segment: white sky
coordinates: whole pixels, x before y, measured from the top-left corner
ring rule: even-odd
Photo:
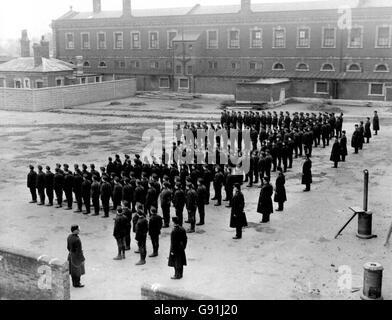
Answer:
[[[92,6],[93,0],[0,0],[0,39],[15,38],[19,39],[22,29],[27,29],[30,37],[39,37],[43,34],[50,31],[49,25],[53,19],[56,19],[68,11],[71,4],[75,11],[92,11]],[[151,8],[184,7],[192,6],[198,3],[202,5],[212,5],[239,4],[241,0],[167,0],[163,1],[153,0],[132,0],[132,7],[136,9]],[[122,0],[102,0],[102,10],[122,10]],[[272,2],[295,2],[299,0],[251,0],[255,3]],[[307,1],[318,1],[316,0],[304,0]]]

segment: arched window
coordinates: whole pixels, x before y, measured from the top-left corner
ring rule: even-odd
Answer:
[[[102,60],[99,64],[99,68],[106,68],[107,66],[105,62],[103,61]]]
[[[285,70],[285,68],[283,64],[278,62],[279,63],[275,63],[272,68],[274,70]]]
[[[298,63],[296,67],[296,70],[299,71],[309,71],[309,65],[305,63]]]
[[[321,68],[321,71],[335,71],[335,69],[333,65],[334,64],[328,63],[324,63]]]
[[[347,66],[347,71],[354,72],[360,72],[361,70],[361,69],[360,65],[356,63],[353,63]]]
[[[90,63],[87,61],[85,61],[83,65],[83,67],[89,68],[90,67]]]
[[[377,72],[389,72],[389,68],[388,65],[384,64],[378,64],[377,66],[376,64],[374,71]]]

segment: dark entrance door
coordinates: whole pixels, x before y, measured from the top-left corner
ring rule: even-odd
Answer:
[[[332,81],[332,99],[339,99],[339,85],[338,81]]]

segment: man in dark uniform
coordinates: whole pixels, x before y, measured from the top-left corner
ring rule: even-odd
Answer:
[[[106,167],[106,172],[109,176],[113,173],[115,173],[116,168],[111,157],[108,158],[108,163]]]
[[[91,186],[91,191],[92,203],[94,208],[94,212],[93,216],[97,216],[99,215],[100,207],[99,196],[100,198],[100,185],[98,181],[98,179],[96,175],[93,175],[92,178],[93,182]]]
[[[61,173],[59,168],[58,167],[55,169],[54,180],[54,189],[56,194],[58,206],[57,204],[56,208],[60,208],[62,207],[63,197],[64,177],[65,176]]]
[[[197,193],[197,204],[199,215],[199,223],[197,223],[198,227],[205,224],[205,207],[208,197],[207,191],[206,188],[203,183],[203,179],[198,179],[197,186],[198,184]]]
[[[78,288],[82,288],[85,286],[80,283],[81,276],[85,274],[85,268],[84,266],[85,258],[83,254],[82,245],[79,235],[80,231],[79,226],[73,225],[71,228],[71,233],[68,237],[67,242],[67,248],[69,252],[68,256],[69,266],[69,270],[72,280],[73,287]]]
[[[82,187],[83,179],[82,174],[79,168],[78,169],[78,165],[75,165],[75,170],[73,180],[73,191],[76,199],[77,205],[77,210],[73,212],[77,213],[81,213],[82,211],[82,206],[83,202],[82,197]]]
[[[355,130],[352,135],[351,144],[352,148],[356,149],[355,150],[354,154],[358,154],[358,151],[360,143],[359,140],[361,139],[358,124],[355,125]]]
[[[197,193],[194,189],[194,187],[192,183],[188,183],[186,189],[186,206],[188,213],[188,219],[186,222],[191,224],[191,228],[186,231],[189,233],[194,233],[195,231],[195,225],[197,205],[197,201],[198,201],[197,197]]]
[[[100,192],[103,210],[104,210],[104,216],[101,218],[108,218],[109,216],[109,204],[110,198],[112,194],[112,189],[110,184],[108,181],[108,177],[106,176],[102,176],[102,183],[100,187]]]
[[[143,265],[146,263],[145,259],[147,254],[146,249],[146,242],[148,230],[148,223],[143,213],[143,211],[138,209],[137,214],[138,217],[135,230],[136,232],[135,240],[138,242],[139,251],[140,255],[140,261],[135,265]]]
[[[149,221],[148,230],[151,240],[153,249],[153,253],[148,257],[156,257],[158,256],[159,244],[159,236],[160,236],[163,223],[162,221],[162,217],[157,214],[157,210],[156,207],[152,207],[151,210],[151,216]]]
[[[175,208],[176,214],[178,218],[178,222],[181,227],[183,223],[183,211],[186,201],[185,193],[180,182],[175,185],[175,190],[173,198],[173,204]]]
[[[242,237],[242,228],[247,225],[245,213],[244,211],[245,203],[244,197],[241,191],[241,187],[239,183],[234,184],[234,195],[232,201],[230,224],[231,229],[232,228],[236,228],[236,236],[232,238],[235,239],[241,239]]]
[[[187,245],[187,236],[184,228],[178,224],[178,217],[173,217],[172,219],[174,226],[173,230],[171,234],[171,242],[169,259],[168,264],[169,267],[174,267],[175,271],[175,275],[171,279],[181,279],[183,276],[183,266],[187,265],[185,250]]]
[[[46,166],[45,180],[45,184],[46,194],[48,198],[49,202],[47,206],[53,206],[54,190],[54,174],[49,170],[51,170],[49,166]]]
[[[172,197],[172,193],[170,189],[169,188],[170,186],[168,182],[163,183],[163,189],[160,195],[161,206],[164,222],[164,228],[168,228],[170,223],[170,209]]]
[[[342,162],[345,162],[345,159],[348,154],[347,149],[347,142],[346,131],[342,131],[342,135],[340,140],[340,144],[341,156]]]
[[[311,170],[312,166],[312,162],[310,159],[309,154],[306,154],[306,159],[303,165],[302,174],[302,184],[306,185],[304,192],[309,192],[310,190],[310,186],[312,183],[312,174]]]
[[[215,170],[216,172],[214,178],[213,186],[214,186],[215,195],[213,199],[211,200],[217,200],[217,202],[215,205],[215,206],[219,206],[221,205],[222,197],[222,188],[224,180],[224,177],[219,166],[216,166]]]
[[[330,158],[330,162],[331,160],[334,164],[333,168],[337,168],[338,166],[338,162],[340,162],[341,150],[340,145],[338,139],[339,138],[336,138],[334,144],[333,144]]]
[[[122,208],[118,208],[116,217],[114,220],[114,226],[113,235],[116,240],[118,249],[118,255],[112,260],[121,260],[125,259],[126,239],[128,222],[127,217],[124,216]]]
[[[116,212],[117,209],[121,204],[123,192],[123,188],[120,182],[120,178],[118,176],[114,178],[113,196],[113,210],[115,210]]]
[[[83,177],[83,183],[82,181],[81,191],[83,202],[85,206],[86,210],[84,213],[86,215],[91,213],[90,209],[91,205],[91,183],[89,179],[89,175],[88,174],[84,174]]]
[[[131,240],[132,219],[132,212],[129,207],[130,207],[130,205],[127,201],[123,201],[122,204],[122,208],[124,216],[127,218],[126,232],[125,241],[126,245],[125,247],[125,251],[126,251],[130,250]]]
[[[37,174],[34,169],[34,166],[30,165],[29,167],[30,171],[28,175],[27,176],[27,186],[30,190],[31,195],[33,200],[28,203],[37,203],[37,197],[36,186]]]
[[[37,204],[40,205],[40,206],[45,204],[45,173],[41,170],[43,170],[42,166],[39,165],[38,168],[38,173],[36,179],[36,187],[38,191],[38,194],[40,198],[40,203]]]
[[[158,203],[156,195],[157,191],[153,186],[151,180],[148,184],[148,190],[146,196],[144,211],[145,215],[151,215],[151,210],[153,207],[157,209]]]
[[[92,178],[92,176],[90,172],[88,172],[87,168],[88,168],[86,164],[82,164],[82,177],[84,177],[84,175],[87,175],[87,179],[91,182]]]
[[[89,180],[92,181],[92,176],[96,175],[95,176],[97,177],[97,181],[100,181],[101,175],[100,177],[100,173],[96,170],[95,171],[95,166],[94,164],[90,164],[90,174],[91,176]]]

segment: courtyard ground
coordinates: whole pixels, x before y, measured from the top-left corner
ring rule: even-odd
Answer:
[[[311,193],[304,193],[300,182],[303,159],[295,159],[293,168],[286,175],[287,202],[283,213],[274,213],[268,226],[259,224],[261,216],[255,212],[260,188],[244,188],[248,225],[241,241],[232,240],[235,231],[229,228],[229,209],[210,205],[206,209],[206,224],[189,237],[187,252],[188,262],[182,281],[171,281],[172,268],[167,267],[170,239],[170,229],[165,229],[161,237],[160,254],[158,258],[147,258],[147,264],[141,267],[134,266],[139,257],[134,252],[137,243],[132,239],[132,250],[124,261],[111,260],[116,254],[116,243],[112,236],[113,220],[86,216],[59,209],[29,205],[30,195],[26,185],[26,177],[29,163],[49,165],[54,169],[56,163],[95,163],[97,167],[105,164],[109,155],[128,153],[132,155],[141,151],[144,145],[141,138],[145,129],[163,129],[165,120],[184,121],[219,121],[219,100],[172,101],[132,98],[122,100],[120,105],[109,106],[106,102],[53,112],[27,113],[0,111],[0,195],[2,206],[0,213],[0,245],[27,249],[36,253],[66,259],[66,240],[71,224],[81,225],[81,237],[86,258],[86,274],[83,278],[86,288],[79,290],[71,289],[71,299],[140,299],[140,286],[146,282],[184,289],[221,299],[358,299],[363,280],[363,265],[371,260],[384,265],[383,297],[392,300],[392,263],[391,248],[383,246],[388,228],[392,221],[391,207],[392,115],[390,108],[379,108],[381,131],[359,155],[353,155],[350,147],[346,163],[341,163],[338,169],[332,169],[329,159],[331,147],[314,149],[312,160],[314,182]],[[356,238],[357,220],[353,221],[338,239],[333,239],[336,233],[352,214],[348,206],[362,206],[363,169],[370,171],[369,208],[373,213],[373,231],[378,237],[369,241]],[[344,113],[344,128],[350,141],[354,123],[372,115],[374,108],[360,107],[341,107]],[[341,266],[348,266],[352,272],[352,290],[339,291],[339,284],[344,279]],[[312,112],[310,104],[291,104],[273,110]],[[148,254],[152,246],[148,241]]]

